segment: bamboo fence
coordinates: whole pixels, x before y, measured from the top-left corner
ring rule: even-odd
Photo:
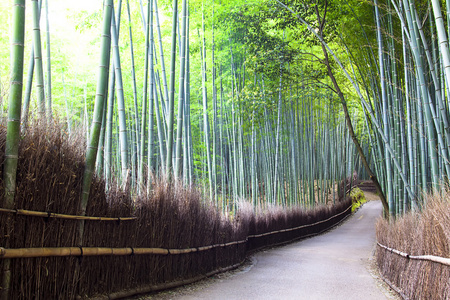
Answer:
[[[256,249],[255,245],[261,248],[260,243],[249,242],[249,240],[264,240],[265,247],[288,242],[292,240],[320,233],[332,227],[346,217],[352,210],[347,200],[345,208],[341,203],[339,211],[329,210],[336,213],[321,220],[307,224],[255,234],[249,234],[243,239],[203,246],[185,248],[131,247],[114,248],[110,247],[73,247],[7,248],[0,248],[0,259],[14,259],[14,261],[30,262],[29,259],[36,259],[72,257],[83,258],[105,256],[126,256],[132,259],[147,255],[164,257],[184,255],[190,255],[203,252],[205,256],[216,256],[219,254],[210,252],[217,248],[230,248],[233,254],[239,262],[222,266],[216,264],[214,269],[192,276],[188,276],[179,280],[172,280],[168,282],[158,282],[151,284],[143,284],[136,286],[129,286],[125,289],[117,290],[113,287],[109,290],[104,290],[103,295],[85,294],[85,296],[92,296],[96,299],[116,299],[130,296],[141,293],[147,293],[190,283],[205,278],[222,271],[235,268],[241,264],[247,254]],[[49,213],[19,210],[6,210],[0,209],[1,212],[12,213],[18,218],[40,216],[45,220]],[[90,220],[121,220],[124,218],[110,218],[94,217]],[[79,220],[77,216],[69,216],[63,220],[71,222]],[[241,256],[235,253],[240,245],[244,246]],[[144,220],[129,216],[127,220],[135,220],[138,224]],[[257,228],[258,220],[253,219],[253,228]],[[117,228],[126,223],[113,222]],[[24,298],[17,291],[13,291],[14,296],[18,294],[18,298]],[[109,268],[114,269],[114,265],[110,264]],[[194,261],[202,261],[194,258]],[[22,214],[16,212],[27,212]],[[67,216],[62,214],[60,216]]]
[[[446,266],[450,266],[450,258],[446,258],[432,255],[414,255],[403,252],[399,250],[388,247],[377,242],[377,244],[379,247],[384,249],[390,252],[400,256],[408,259],[415,260],[429,261],[441,264]]]
[[[427,196],[428,205],[419,213],[409,214],[392,222],[384,220],[379,220],[376,227],[377,237],[377,250],[376,255],[378,267],[383,280],[391,286],[405,299],[450,299],[450,247],[449,233],[450,225],[448,215],[449,215],[448,192],[437,196]]]
[[[29,248],[7,249],[0,247],[0,258],[4,259],[9,258],[27,258],[50,257],[56,257],[75,256],[79,257],[88,256],[115,256],[138,255],[178,255],[205,251],[220,247],[227,247],[247,243],[248,239],[261,237],[293,231],[314,226],[325,223],[346,213],[351,209],[352,204],[343,211],[324,220],[291,228],[273,231],[260,234],[249,235],[246,239],[242,240],[193,248],[179,249],[149,248],[135,248],[131,247],[121,248],[93,247],[56,247],[34,248]],[[450,265],[450,259],[446,259],[432,256],[410,256],[394,249],[388,248],[378,243],[378,245],[390,251],[409,258],[429,260]],[[68,219],[83,220],[80,216],[69,216],[61,215]],[[31,216],[44,216],[37,212],[32,212],[28,211],[29,214],[24,214]],[[105,220],[121,220],[126,218],[103,218]],[[88,220],[102,220],[101,217],[92,217]],[[127,218],[133,220],[137,218]],[[23,210],[14,210],[18,212]],[[1,212],[6,210],[0,209]]]

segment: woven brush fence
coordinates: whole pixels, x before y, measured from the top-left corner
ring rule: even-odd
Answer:
[[[153,191],[149,196],[131,198],[129,194],[114,188],[105,195],[103,182],[96,177],[93,183],[86,215],[95,217],[86,220],[82,246],[77,244],[79,205],[81,190],[81,179],[84,167],[84,146],[82,140],[68,139],[60,128],[51,126],[44,131],[37,126],[29,129],[20,144],[16,200],[14,209],[0,209],[0,262],[2,271],[4,263],[8,258],[11,263],[10,299],[69,299],[101,296],[120,297],[170,286],[170,282],[186,282],[241,263],[249,252],[262,247],[281,243],[320,232],[337,223],[351,212],[351,200],[347,199],[333,206],[308,211],[296,210],[270,210],[265,213],[254,213],[252,208],[243,206],[233,219],[227,218],[214,207],[206,203],[199,192],[159,180],[155,183]],[[0,144],[4,150],[5,131],[0,128]],[[0,173],[0,193],[4,195],[2,167]],[[4,281],[5,272],[0,272],[0,283]],[[4,162],[4,151],[0,157]]]
[[[420,213],[407,215],[390,224],[385,220],[379,220],[377,224],[377,261],[380,272],[385,281],[389,283],[404,299],[450,299],[450,207],[449,196],[448,192],[442,199],[430,197],[427,198],[427,207]]]

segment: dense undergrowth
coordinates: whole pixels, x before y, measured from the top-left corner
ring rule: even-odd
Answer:
[[[79,221],[26,216],[4,213],[0,214],[0,243],[4,246],[9,239],[9,248],[62,247],[104,247],[119,248],[126,247],[141,248],[152,247],[178,249],[205,246],[249,239],[245,243],[182,255],[137,255],[123,256],[20,258],[12,259],[11,299],[72,299],[78,296],[85,297],[189,278],[242,262],[249,251],[319,232],[333,225],[351,212],[347,210],[351,200],[347,199],[332,206],[324,206],[311,210],[271,208],[255,209],[244,201],[240,202],[240,210],[232,217],[227,217],[203,198],[198,190],[167,182],[163,179],[156,180],[151,194],[144,196],[132,196],[118,188],[112,188],[108,193],[104,192],[105,183],[99,178],[94,178],[87,212],[87,216],[137,217],[135,221],[120,222],[86,221],[82,245],[76,245]],[[16,198],[14,208],[74,215],[79,214],[79,209],[85,145],[82,138],[68,138],[66,133],[57,125],[33,126],[28,128],[20,143]],[[255,238],[249,236],[312,223],[329,218],[339,212],[345,212],[339,216],[316,226]],[[0,127],[0,145],[4,150],[5,136],[5,127]],[[0,193],[4,195],[2,177],[0,173]],[[2,150],[0,160],[4,162],[4,154]]]
[[[377,224],[377,241],[386,246],[414,256],[423,255],[433,255],[450,259],[450,194],[447,190],[442,196],[426,196],[427,207],[420,213],[411,213],[389,224],[388,220],[380,219]],[[450,299],[450,267],[439,263],[428,261],[413,260],[400,256],[378,247],[377,252],[377,261],[381,274],[390,282],[399,289],[404,296],[409,299]]]

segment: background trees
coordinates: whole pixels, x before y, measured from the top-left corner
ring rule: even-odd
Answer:
[[[159,176],[177,167],[177,173],[186,185],[197,184],[205,187],[205,194],[224,207],[234,208],[238,198],[251,198],[253,202],[286,204],[334,201],[325,195],[335,189],[333,183],[351,174],[355,168],[362,177],[367,176],[356,156],[343,124],[344,114],[339,105],[344,101],[370,167],[379,179],[393,215],[420,205],[419,191],[440,186],[448,174],[448,111],[445,50],[438,47],[433,35],[445,42],[445,23],[439,21],[439,3],[381,2],[376,5],[360,1],[288,1],[284,3],[293,13],[275,1],[188,1],[184,14],[182,2],[133,1],[115,1],[115,46],[109,68],[107,102],[102,111],[96,171],[110,182],[114,173],[119,182],[137,187],[148,182],[152,174]],[[43,72],[45,87],[51,78],[52,112],[67,119],[74,128],[84,128],[88,137],[95,99],[94,58],[100,57],[98,30],[102,17],[102,7],[73,6],[57,15],[59,3],[49,3],[49,24],[51,47],[47,39],[42,39],[43,53],[50,51],[51,63],[43,59],[43,70],[51,69],[51,73]],[[31,87],[30,114],[36,111],[37,88]],[[5,83],[9,69],[5,64],[7,54],[2,52],[1,77]],[[31,57],[31,34],[26,34],[25,57]],[[331,60],[326,58],[320,40],[312,33],[320,33]],[[46,23],[46,9],[41,9],[41,26]],[[331,71],[342,93],[342,99],[330,75]],[[434,9],[438,22],[433,21],[428,5]],[[61,16],[66,17],[67,26],[61,26]],[[167,62],[174,52],[173,66]],[[174,16],[174,4],[180,14]],[[2,84],[2,96],[8,91]],[[298,17],[310,25],[311,31]]]

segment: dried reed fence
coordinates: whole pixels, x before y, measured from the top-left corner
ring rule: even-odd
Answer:
[[[163,286],[168,287],[176,283],[186,283],[241,263],[249,251],[320,232],[338,222],[350,213],[350,198],[333,206],[317,208],[311,211],[271,209],[255,211],[249,205],[242,202],[238,213],[232,218],[226,217],[202,198],[201,194],[195,190],[157,180],[152,193],[144,197],[132,196],[118,189],[113,189],[105,195],[103,181],[96,178],[93,183],[87,213],[91,218],[86,219],[83,245],[77,245],[79,205],[84,164],[84,144],[81,139],[68,138],[58,125],[44,129],[38,126],[30,127],[20,144],[16,201],[14,210],[0,210],[0,245],[5,245],[8,239],[10,248],[0,250],[0,256],[12,258],[10,299],[68,299],[107,296],[114,298],[151,291]],[[4,150],[5,136],[4,127],[0,127],[0,145]],[[0,193],[4,194],[1,170],[0,169]],[[0,160],[4,162],[4,152],[0,152]]]
[[[427,196],[427,205],[422,213],[411,214],[397,220],[392,224],[380,219],[377,224],[377,238],[378,242],[377,253],[377,261],[381,274],[387,282],[395,288],[404,299],[450,299],[450,210],[449,193],[445,192],[443,196]]]

